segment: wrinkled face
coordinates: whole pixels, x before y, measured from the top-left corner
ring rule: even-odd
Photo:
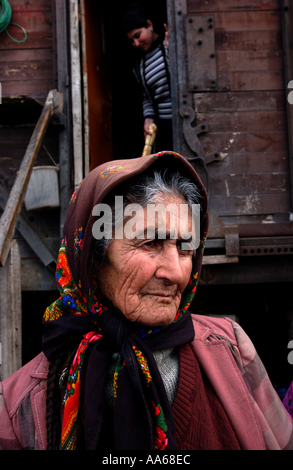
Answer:
[[[157,36],[157,34],[153,32],[153,27],[152,23],[149,19],[148,22],[148,27],[143,27],[134,29],[127,33],[127,36],[131,43],[133,47],[137,48],[145,52],[149,50]]]
[[[189,281],[191,275],[193,250],[182,250],[182,239],[188,240],[192,231],[192,216],[189,210],[187,217],[180,221],[180,204],[186,204],[186,200],[173,196],[167,199],[162,197],[160,201],[165,207],[169,204],[174,204],[178,226],[178,236],[173,238],[172,230],[174,221],[167,212],[164,218],[155,217],[153,221],[147,220],[147,208],[143,209],[143,219],[141,223],[136,219],[135,231],[137,226],[141,226],[144,235],[144,239],[140,236],[130,239],[125,236],[126,231],[124,222],[124,239],[113,239],[107,251],[109,261],[101,272],[101,279],[100,290],[128,320],[150,326],[162,326],[171,324],[176,316],[181,300],[182,294]],[[162,223],[166,223],[166,237],[161,240],[160,227]],[[153,229],[155,237],[147,238],[147,228]]]

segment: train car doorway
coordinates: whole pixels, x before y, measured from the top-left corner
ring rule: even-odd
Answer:
[[[142,105],[142,99],[140,87],[133,74],[134,51],[123,31],[122,24],[122,18],[132,2],[128,0],[124,0],[120,2],[96,2],[92,0],[84,0],[84,38],[86,50],[86,58],[83,62],[83,70],[87,72],[88,90],[88,116],[89,136],[90,170],[104,162],[112,159],[133,158],[140,156],[144,145]],[[147,7],[157,28],[162,27],[167,22],[166,5],[166,0],[148,0]]]

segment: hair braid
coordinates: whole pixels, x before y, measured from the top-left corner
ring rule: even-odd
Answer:
[[[50,363],[47,381],[47,396],[46,400],[47,416],[46,414],[47,422],[47,450],[58,450],[60,442],[61,434],[61,422],[60,418],[61,404],[61,393],[59,387],[59,373],[60,367],[64,359],[64,353],[61,353],[56,359],[55,361]]]
[[[70,348],[60,352],[58,356],[50,363],[47,379],[46,417],[47,427],[47,450],[59,450],[59,448],[61,437],[61,419],[60,415],[61,409],[61,391],[66,388],[66,381],[69,369],[77,349],[75,341]],[[65,368],[60,376],[61,367]]]

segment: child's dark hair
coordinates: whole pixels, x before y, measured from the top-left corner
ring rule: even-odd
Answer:
[[[149,18],[146,10],[142,5],[134,4],[132,5],[131,5],[128,11],[124,14],[122,22],[124,32],[126,34],[134,29],[140,28],[149,26],[148,25],[147,21]]]

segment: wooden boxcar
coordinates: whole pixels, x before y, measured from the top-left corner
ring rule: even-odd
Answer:
[[[290,0],[150,0],[146,3],[150,6],[156,26],[168,22],[171,83],[172,87],[174,150],[187,158],[199,172],[209,192],[210,229],[199,292],[193,310],[205,314],[234,315],[246,329],[256,344],[277,386],[289,383],[293,373],[287,362],[289,331],[293,308],[291,297],[293,276],[293,224],[292,101],[289,92],[293,90],[292,35],[293,9]],[[62,115],[53,115],[36,160],[35,166],[58,164],[60,207],[51,210],[27,211],[23,208],[17,222],[14,238],[18,243],[21,261],[23,361],[27,361],[39,347],[41,328],[36,326],[47,303],[56,297],[54,270],[69,197],[74,188],[89,171],[102,162],[118,158],[134,158],[140,155],[143,147],[141,95],[132,73],[132,50],[122,32],[122,16],[130,1],[112,2],[98,2],[91,0],[37,0],[24,2],[12,0],[13,21],[27,30],[27,41],[16,43],[3,31],[0,35],[0,78],[3,102],[0,106],[0,204],[3,211],[26,148],[49,91],[55,89],[63,93],[64,105]],[[23,32],[11,24],[8,29],[12,36],[21,40]],[[21,339],[18,333],[12,348],[20,347]],[[10,320],[0,331],[7,331],[12,324]]]

